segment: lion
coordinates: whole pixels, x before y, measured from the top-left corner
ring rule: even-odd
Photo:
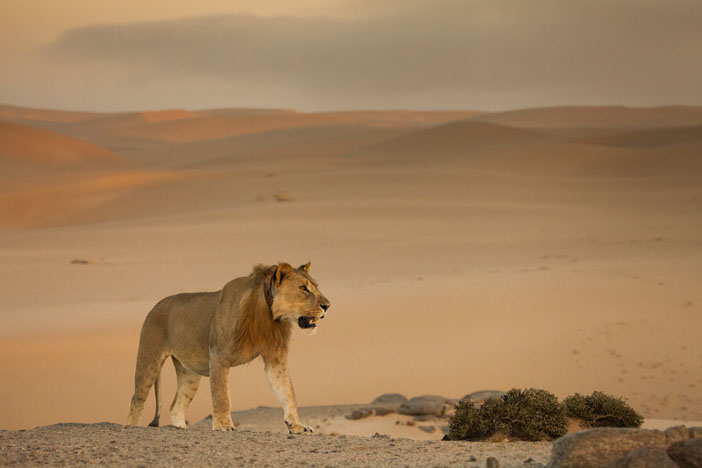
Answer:
[[[250,362],[260,355],[263,359],[268,383],[284,410],[284,422],[290,433],[311,433],[313,429],[302,424],[298,415],[296,398],[287,364],[288,344],[293,323],[309,334],[316,332],[317,322],[325,317],[331,302],[320,292],[318,284],[309,274],[310,262],[294,269],[288,262],[270,266],[257,265],[249,276],[234,279],[217,292],[184,293],[167,297],[156,304],[146,317],[141,332],[135,372],[135,390],[129,407],[128,425],[138,425],[145,400],[153,385],[155,389],[156,411],[150,426],[158,426],[160,417],[160,374],[163,363],[169,355],[174,363],[177,379],[177,391],[170,408],[171,424],[183,428],[187,427],[185,413],[198,388],[201,376],[210,376],[212,405],[212,430],[229,431],[235,429],[230,414],[230,397],[228,385],[229,368]]]

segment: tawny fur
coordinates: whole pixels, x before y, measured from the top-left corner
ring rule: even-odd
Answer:
[[[301,424],[297,412],[297,405],[287,366],[288,345],[292,327],[297,325],[299,317],[306,317],[314,322],[325,316],[329,303],[319,290],[316,281],[309,276],[309,263],[296,269],[285,263],[271,266],[257,265],[249,276],[235,279],[226,284],[221,291],[183,294],[168,297],[159,302],[146,317],[141,334],[135,374],[135,391],[130,404],[128,419],[130,425],[138,425],[145,400],[152,386],[156,384],[156,413],[150,425],[158,425],[160,414],[160,370],[165,359],[170,356],[176,368],[177,390],[171,408],[171,423],[185,428],[185,411],[197,390],[201,376],[209,376],[211,380],[213,430],[232,430],[233,426],[229,412],[230,408],[228,381],[229,368],[249,362],[260,355],[263,359],[268,382],[284,409],[284,420],[290,432],[311,432],[311,428]]]

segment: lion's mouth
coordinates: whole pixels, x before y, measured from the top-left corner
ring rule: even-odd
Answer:
[[[318,317],[310,316],[300,316],[298,320],[298,324],[300,328],[305,329],[314,328],[316,327],[316,323],[319,319]]]

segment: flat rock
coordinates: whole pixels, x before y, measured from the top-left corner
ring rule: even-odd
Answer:
[[[643,447],[666,449],[667,444],[665,435],[662,431],[625,428],[595,428],[586,431],[570,434],[557,439],[553,445],[551,459],[547,468],[600,468],[626,455],[633,450]]]
[[[422,395],[424,396],[415,397],[401,405],[398,409],[398,413],[402,414],[418,416],[419,415],[427,415],[442,416],[456,404],[456,400],[450,399],[444,397],[432,395]]]
[[[371,404],[375,405],[396,406],[402,405],[408,401],[407,397],[401,394],[397,393],[386,393],[388,394],[383,394],[374,399]]]
[[[432,425],[421,425],[417,427],[423,431],[428,433],[432,433],[436,431],[436,427]]]
[[[667,452],[668,456],[681,468],[702,468],[702,439],[697,438],[695,439],[690,439],[677,442],[668,447]]]
[[[606,466],[606,468],[679,468],[668,455],[663,448],[641,447],[632,451],[626,455],[617,459]]]

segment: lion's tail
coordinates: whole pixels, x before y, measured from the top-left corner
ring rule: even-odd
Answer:
[[[161,388],[160,384],[161,378],[161,369],[159,369],[157,376],[154,383],[155,403],[155,414],[153,420],[148,425],[154,427],[159,427],[160,414],[161,404]]]

